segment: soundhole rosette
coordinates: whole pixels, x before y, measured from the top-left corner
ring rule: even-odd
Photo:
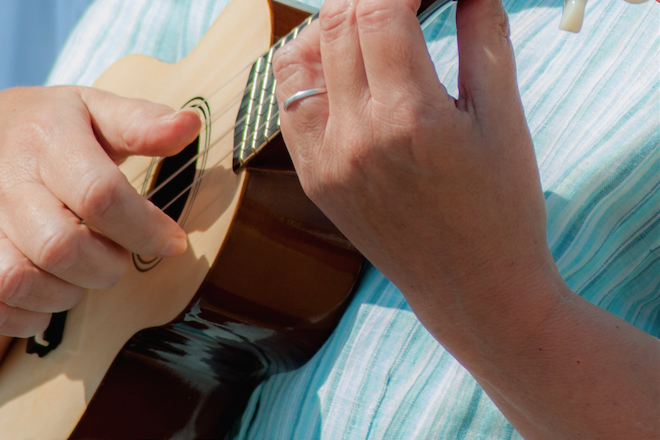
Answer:
[[[202,121],[202,129],[198,137],[179,153],[170,157],[152,159],[144,178],[140,193],[177,222],[182,227],[184,228],[199,190],[206,166],[211,137],[211,123],[210,106],[204,98],[195,97],[181,107],[195,109]],[[162,257],[147,256],[133,253],[132,257],[135,268],[141,272],[146,272],[152,269],[162,261]]]

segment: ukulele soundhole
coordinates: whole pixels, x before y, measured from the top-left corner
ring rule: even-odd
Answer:
[[[150,198],[151,202],[162,210],[169,216],[176,221],[180,219],[189,196],[191,187],[195,179],[196,173],[197,156],[199,151],[199,137],[198,137],[182,151],[174,156],[166,158],[158,164],[158,168],[155,173],[156,177],[149,192],[155,191]]]
[[[194,108],[202,120],[202,130],[197,138],[179,153],[173,156],[162,159],[153,159],[145,178],[142,189],[142,194],[148,197],[151,202],[183,227],[192,208],[194,200],[199,188],[206,164],[211,133],[210,106],[204,98],[198,97],[192,99],[182,107],[187,108]],[[163,258],[133,254],[133,261],[136,268],[142,272],[146,272],[156,266]]]

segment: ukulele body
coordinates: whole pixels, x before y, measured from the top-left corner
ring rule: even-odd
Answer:
[[[169,65],[139,54],[126,57],[109,68],[93,86],[124,96],[141,98],[175,107],[195,107],[206,124],[197,141],[187,148],[195,151],[192,165],[169,163],[189,171],[188,191],[175,204],[176,218],[189,235],[189,246],[184,255],[163,260],[135,254],[130,271],[118,285],[104,291],[88,291],[79,305],[69,311],[61,345],[42,358],[25,353],[26,340],[15,340],[0,368],[0,432],[3,438],[221,438],[242,410],[255,386],[269,374],[290,370],[303,364],[324,342],[343,313],[364,259],[303,193],[280,135],[276,136],[240,173],[233,170],[234,127],[252,63],[270,48],[274,34],[278,38],[303,20],[308,13],[265,0],[235,0],[226,8],[193,51],[180,62]],[[166,163],[135,156],[121,165],[122,171],[139,192],[147,195],[162,179]]]

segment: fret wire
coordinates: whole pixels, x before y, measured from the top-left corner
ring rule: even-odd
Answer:
[[[251,157],[255,155],[269,140],[272,135],[279,133],[279,126],[280,120],[275,91],[277,83],[273,76],[271,86],[266,86],[272,77],[272,58],[275,51],[289,41],[296,38],[301,30],[318,17],[318,12],[307,19],[274,45],[251,66],[245,66],[251,70],[248,83],[243,92],[232,98],[223,111],[219,112],[216,117],[205,123],[204,127],[200,130],[200,134],[235,105],[235,99],[245,98],[247,90],[250,90],[249,101],[244,115],[239,114],[243,111],[242,102],[235,124],[207,147],[192,158],[147,195],[147,199],[151,197],[201,156],[214,147],[230,133],[234,133],[236,139],[236,129],[242,125],[243,131],[241,138],[241,142],[221,157],[212,167],[223,161],[231,154],[235,157],[238,151],[239,168],[243,167]],[[259,105],[260,110],[263,106],[264,101],[269,101],[267,116],[261,126],[257,125],[253,139],[252,151],[244,159],[241,153],[246,145],[248,133],[247,129],[250,125],[255,94],[259,81],[259,69],[264,61],[266,62],[264,79]],[[183,190],[165,205],[162,209],[164,211],[183,195],[187,193],[194,185],[203,179],[205,174],[201,174]],[[425,16],[427,18],[438,13],[450,4],[450,0],[438,1],[439,6],[432,13]],[[240,76],[245,69],[242,70],[224,86],[212,93],[207,100],[208,104],[226,85],[231,84],[233,80]],[[257,133],[263,128],[264,142],[256,146]],[[159,158],[157,163],[165,159]],[[259,110],[258,117],[263,113]],[[272,126],[273,132],[269,131]],[[270,125],[275,121],[274,126]],[[148,169],[142,173],[147,173]]]
[[[201,134],[211,124],[226,114],[241,97],[243,92],[238,93],[240,94],[235,95],[217,112],[212,113],[215,117],[209,120],[202,119],[203,126],[198,134]],[[214,92],[207,100],[210,105],[212,99],[229,84],[231,84],[236,78],[240,76],[243,71],[253,66],[253,64],[245,67],[224,86]],[[153,165],[157,164],[166,159],[168,157],[159,157],[156,162],[145,169],[133,178],[130,183],[135,184],[137,179],[138,179],[145,175]],[[195,109],[194,107],[187,109]],[[235,125],[232,129],[236,127]]]
[[[266,142],[271,136],[279,131],[279,113],[275,96],[276,82],[273,77],[273,81],[270,96],[270,106],[266,120],[276,123],[267,127],[264,136]],[[269,67],[272,63],[272,56],[276,50],[287,42],[296,38],[301,30],[318,17],[318,13],[311,16],[270,48],[264,56],[260,57],[258,61],[267,56]],[[427,10],[424,14],[420,15],[420,24],[425,25],[424,21],[431,22],[430,18],[440,13],[453,2],[446,0],[437,2]],[[230,100],[230,101],[221,112],[213,112],[217,116],[206,122],[206,126],[201,129],[200,133],[207,128],[210,123],[214,122],[231,108],[236,98],[240,99],[241,93]],[[246,69],[252,69],[255,63],[240,70],[238,74],[228,81],[226,85],[221,87],[210,95],[207,100],[211,105],[210,101],[227,85],[230,84]],[[244,148],[246,139],[245,137],[240,144],[234,147],[232,153],[236,153],[238,149]],[[133,178],[133,183],[148,172],[149,167]],[[251,82],[249,78],[246,89],[250,89],[255,85],[256,77]],[[242,122],[240,116],[233,128],[235,130]],[[166,158],[158,158],[155,163],[150,166],[156,165]],[[247,105],[252,106],[252,99]],[[244,129],[243,136],[248,136]],[[257,152],[253,151],[246,158]],[[272,75],[265,75],[270,79]],[[273,116],[273,111],[278,112]],[[260,145],[255,148],[259,149]]]
[[[244,92],[240,92],[239,94],[235,95],[227,102],[222,110],[214,113],[214,117],[209,120],[202,120],[203,126],[198,134],[199,135],[206,129],[208,129],[209,125],[216,121],[226,114],[243,95]],[[133,183],[147,173],[149,169],[166,159],[168,157],[160,157],[153,163],[139,174],[133,177],[132,182]],[[240,119],[238,119],[234,125],[229,130],[235,130],[242,122],[244,124],[247,114]],[[271,100],[277,105],[274,91],[271,94]],[[253,81],[249,81],[246,89],[251,87],[254,83]],[[164,186],[171,178],[161,183],[160,187]],[[220,138],[224,138],[228,133],[223,133]],[[172,177],[174,177],[182,170],[178,170]],[[203,153],[210,149],[210,147],[200,152]],[[220,89],[211,96],[215,96],[221,89]],[[190,164],[186,164],[181,168],[185,168]],[[214,142],[211,146],[215,146],[216,142]],[[151,192],[149,196],[154,195]],[[254,63],[253,65],[250,67],[254,67]],[[198,155],[195,157],[199,157],[199,153]],[[236,150],[234,149],[232,153]]]
[[[199,158],[213,148],[236,128],[242,121],[239,121],[226,131],[206,148],[200,151],[166,179],[144,197],[150,198],[164,187],[168,183]],[[226,153],[220,160],[218,163],[225,159],[229,155],[235,153],[236,149],[234,148]],[[264,121],[264,123],[258,128],[261,129],[266,126],[266,124],[273,121]],[[175,200],[170,201],[167,206],[175,201]],[[279,118],[279,114],[274,116],[275,118]],[[199,180],[195,180],[193,183],[197,182]]]
[[[259,127],[259,123],[261,119],[261,116],[263,113],[266,89],[266,84],[268,80],[268,76],[270,72],[272,64],[271,65],[272,61],[271,57],[273,52],[269,52],[265,64],[266,65],[262,82],[261,93],[259,99],[259,104],[256,115],[255,126]],[[261,130],[256,130],[253,136],[252,147],[253,152],[256,151],[257,142],[258,142]]]
[[[178,169],[174,174],[170,176],[149,194],[145,198],[150,198],[151,197],[164,186],[200,157],[212,148],[232,131],[230,129],[205,149],[192,158],[183,166]],[[161,210],[164,211],[188,191],[197,183],[203,179],[205,175],[201,175],[196,178],[178,194],[165,205]],[[225,160],[229,155],[234,153],[236,149],[229,151],[217,160],[212,166],[215,166]],[[264,122],[260,128],[265,126],[266,122]],[[279,114],[274,116],[278,118]]]
[[[241,98],[243,92],[241,92],[229,100],[221,111],[212,113],[216,116],[209,121],[205,121],[205,126],[200,130],[200,134],[211,123],[216,121],[232,108],[236,101]],[[253,63],[238,71],[240,72],[227,82],[228,83],[211,94],[207,100],[212,106],[211,102],[216,95],[229,84],[231,84],[244,70],[253,68],[255,63]],[[133,178],[132,183],[135,183],[136,180],[143,176],[148,172],[149,168],[147,168]],[[284,39],[282,39],[277,44],[272,47],[267,54],[274,51],[277,46],[281,46]],[[248,83],[244,90],[244,91],[249,89],[253,86],[254,82],[248,79]],[[157,158],[156,164],[167,158],[165,157]],[[270,94],[274,97],[274,91]],[[241,121],[237,120],[237,126]],[[259,58],[258,62],[264,56]],[[236,125],[232,128],[236,129]]]
[[[256,91],[256,87],[251,87],[250,98],[249,104],[247,110],[247,114],[245,122],[245,126],[249,128],[252,117],[252,110],[254,102],[254,98]],[[255,68],[252,69],[255,71],[255,78],[253,84],[256,85],[258,78],[258,69],[262,62],[263,58],[259,58],[255,64]],[[247,142],[248,133],[246,130],[242,140],[243,145]]]
[[[213,122],[220,118],[233,106],[232,102],[241,96],[245,97],[249,89],[249,99],[246,114],[238,119],[234,125],[203,150],[199,152],[192,158],[145,196],[151,198],[185,169],[200,157],[214,147],[230,133],[241,125],[245,126],[241,140],[240,145],[236,146],[221,158],[222,162],[229,154],[233,154],[245,148],[249,132],[247,128],[258,123],[261,118],[258,118],[251,124],[255,98],[259,82],[259,72],[263,65],[266,71],[263,81],[267,83],[272,74],[272,58],[276,50],[281,47],[287,42],[297,37],[301,29],[308,25],[319,14],[314,14],[277,43],[270,48],[268,52],[258,59],[251,67],[252,82],[248,78],[248,84],[243,93],[230,100],[225,111],[219,113],[200,130],[200,135]],[[262,146],[266,144],[271,136],[279,132],[279,114],[276,97],[274,92],[276,83],[273,77],[272,87],[270,91],[264,87],[260,87],[261,91],[259,109],[263,108],[263,101],[269,101],[268,116],[262,124],[255,127],[251,151],[241,162],[241,167],[246,163],[248,159],[259,151]],[[196,179],[162,208],[163,211],[190,189],[196,183],[202,179],[203,175]],[[258,133],[264,129],[264,141],[257,145]],[[272,134],[267,130],[275,119],[277,128]],[[211,95],[208,100],[210,101],[224,86]],[[160,157],[156,163],[166,159]],[[146,174],[148,168],[140,174]],[[260,116],[260,112],[255,116]]]
[[[162,182],[145,196],[146,198],[150,198],[163,188],[163,187],[178,175],[190,165],[193,163],[200,157],[209,151],[214,147],[236,128],[242,121],[239,121],[222,134],[206,148],[200,151],[194,156]],[[222,158],[224,160],[229,154],[233,154],[236,150],[232,149],[225,154]],[[160,158],[161,161],[166,158]]]
[[[275,51],[289,41],[297,37],[302,29],[319,15],[315,13],[276,44],[261,58],[265,60],[265,69],[253,80],[251,94],[244,93],[244,99],[254,100],[256,88],[262,85],[258,103],[241,104],[241,108],[247,105],[254,114],[254,123],[245,123],[242,128],[243,135],[238,142],[239,136],[235,136],[234,155],[234,169],[240,169],[262,148],[266,145],[271,137],[279,132],[279,112],[274,91],[276,86],[276,81],[272,74],[272,58]],[[265,118],[268,123],[267,125],[260,124],[266,112]],[[264,130],[254,128],[264,126]]]

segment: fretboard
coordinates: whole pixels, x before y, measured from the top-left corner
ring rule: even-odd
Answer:
[[[244,92],[234,132],[234,142],[233,165],[234,171],[242,168],[275,136],[280,133],[280,122],[278,104],[275,95],[276,81],[273,75],[272,62],[274,53],[287,42],[297,37],[301,30],[318,17],[318,12],[308,18],[277,43],[264,55],[255,62],[251,69],[247,87]],[[450,4],[452,0],[424,0],[417,15],[421,24],[434,15],[442,11],[444,7]]]
[[[275,136],[280,133],[280,123],[278,105],[275,95],[276,81],[273,74],[272,61],[274,53],[287,42],[297,37],[301,30],[318,17],[318,13],[308,18],[277,43],[265,54],[254,63],[251,69],[247,87],[244,92],[236,123],[234,134],[234,143],[233,166],[235,170],[242,168],[253,157]]]

